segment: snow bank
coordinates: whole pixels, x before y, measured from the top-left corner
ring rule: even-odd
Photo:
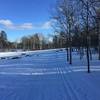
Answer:
[[[5,53],[0,53],[0,57],[8,57],[19,56],[23,53],[19,52],[3,52]]]

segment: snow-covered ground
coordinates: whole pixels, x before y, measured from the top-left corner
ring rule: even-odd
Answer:
[[[94,58],[91,62],[91,72],[89,75],[87,72],[87,67],[86,60],[85,56],[82,60],[79,60],[79,55],[77,55],[74,51],[73,56],[73,64],[71,65],[68,64],[66,58],[66,51],[64,50],[57,49],[53,50],[38,51],[22,52],[17,52],[11,53],[13,52],[5,53],[1,53],[0,56],[0,100],[100,100],[100,61],[97,60],[97,55],[92,55],[95,57]]]

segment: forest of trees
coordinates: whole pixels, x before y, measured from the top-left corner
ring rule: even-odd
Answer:
[[[22,50],[26,51],[29,50],[34,50],[49,49],[54,48],[53,43],[52,41],[49,41],[49,37],[45,37],[42,33],[35,33],[32,35],[30,35],[24,36],[17,41],[17,39],[15,42],[11,42],[11,41],[7,39],[7,33],[5,31],[1,31],[0,34],[0,51],[15,51],[19,49]]]

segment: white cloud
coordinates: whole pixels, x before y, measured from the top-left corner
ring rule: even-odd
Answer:
[[[32,23],[28,23],[18,24],[20,25],[15,24],[10,20],[6,19],[8,20],[1,19],[0,22],[0,24],[9,29],[14,29],[23,30],[28,29],[32,29],[33,27]]]
[[[54,22],[55,24],[56,20],[52,19],[46,22],[41,25],[41,29],[51,29],[51,28]]]
[[[0,24],[4,26],[5,28],[10,29],[23,30],[37,29],[50,29],[51,28],[52,20],[44,22],[44,23],[36,25],[34,25],[31,23],[27,23],[19,24],[19,25],[14,23],[10,20],[6,19],[0,19]]]
[[[41,27],[43,29],[50,29],[51,27],[52,21],[48,21],[44,23]]]
[[[13,24],[10,20],[6,20],[2,19],[0,20],[0,24],[1,24],[7,27],[14,25]]]
[[[25,23],[23,24],[18,26],[19,29],[32,29],[33,27],[32,23]]]

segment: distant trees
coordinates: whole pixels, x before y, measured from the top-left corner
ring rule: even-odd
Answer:
[[[7,39],[7,33],[6,32],[2,30],[1,32],[0,30],[0,51],[8,51],[15,48],[15,43],[11,42]]]
[[[50,42],[48,37],[47,39],[42,33],[36,33],[32,35],[24,36],[20,39],[15,41],[16,42],[11,42],[7,40],[7,35],[5,31],[1,31],[0,34],[0,51],[12,51],[16,49],[29,50],[37,50],[46,49],[57,48],[55,47],[54,46],[54,45],[51,39],[51,41]],[[59,43],[61,41],[60,39]],[[61,38],[60,36],[59,38]]]
[[[42,43],[39,43],[43,41],[40,41],[40,38],[38,34],[35,34],[31,36],[25,36],[21,38],[22,49],[23,48],[25,50],[36,50],[40,49],[40,44]]]
[[[55,34],[53,37],[53,42],[52,40],[53,44],[53,47],[56,48],[65,48],[66,46],[66,36],[64,35],[67,35],[63,32],[58,33],[60,34]]]
[[[1,50],[9,48],[8,47],[7,35],[5,31],[1,31],[0,34],[0,48]]]
[[[46,41],[49,41],[45,38],[46,37],[42,35],[44,34],[38,33],[28,36],[23,36],[20,41],[21,42],[17,44],[21,46],[17,46],[20,47],[24,50],[38,50],[45,49],[49,48],[49,42]],[[50,43],[50,45],[51,45],[51,44]]]

